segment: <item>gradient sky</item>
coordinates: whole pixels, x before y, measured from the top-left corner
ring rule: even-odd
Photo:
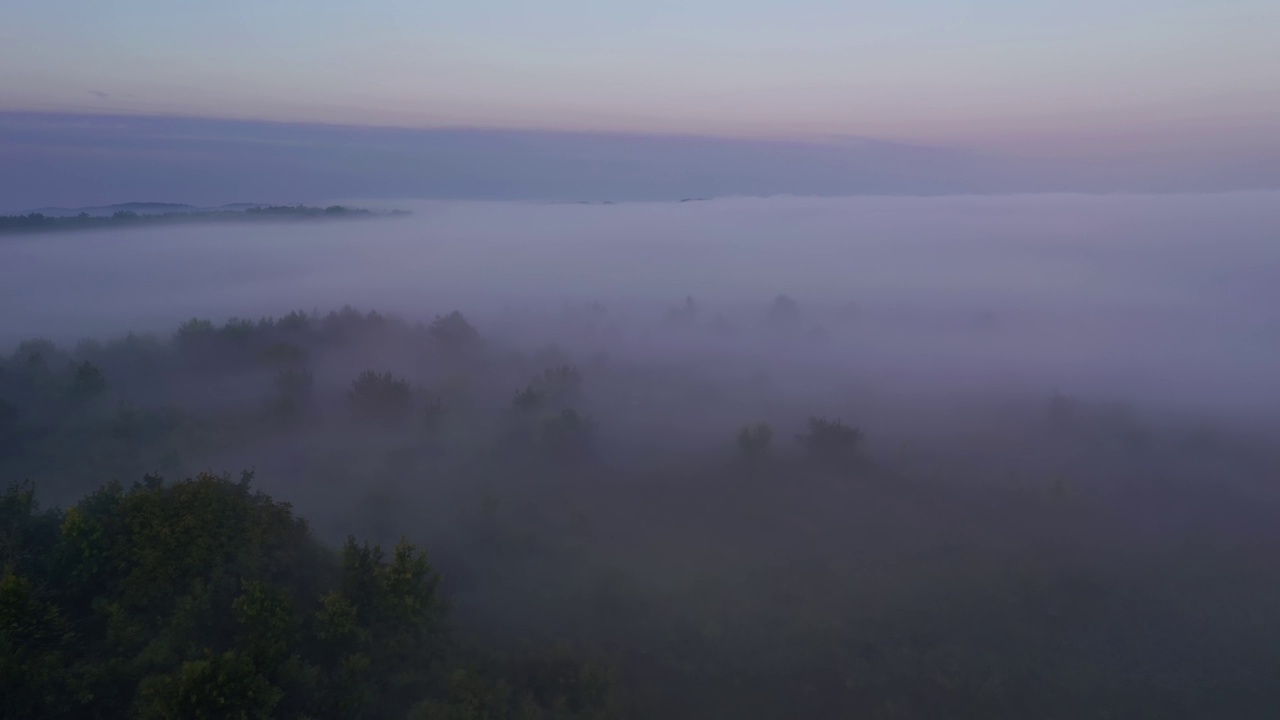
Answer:
[[[658,0],[624,3],[595,0],[469,0],[465,2],[294,0],[6,0],[0,8],[0,110],[156,114],[420,127],[461,126],[681,133],[797,139],[852,135],[1046,155],[1243,152],[1280,146],[1280,6],[1276,0],[934,0],[853,2],[849,0]]]

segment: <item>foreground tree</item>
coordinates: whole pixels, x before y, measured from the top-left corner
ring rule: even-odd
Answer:
[[[350,538],[337,555],[317,542],[289,507],[251,489],[248,473],[238,481],[210,475],[170,484],[152,476],[128,489],[110,483],[65,512],[40,510],[29,487],[12,487],[0,501],[0,717],[277,718],[403,718],[415,707],[433,717],[473,718],[476,702],[493,710],[483,717],[514,717],[523,708],[533,717],[600,717],[608,696],[608,673],[531,659],[529,668],[504,667],[458,645],[447,632],[437,576],[424,551],[402,539],[391,551]],[[545,695],[537,678],[548,673],[567,678],[554,695]],[[466,677],[475,693],[460,693],[455,680]]]

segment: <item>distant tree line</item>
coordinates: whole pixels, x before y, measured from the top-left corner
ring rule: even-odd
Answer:
[[[380,215],[370,210],[335,205],[324,207],[296,206],[253,206],[242,210],[222,210],[140,213],[130,210],[119,210],[109,215],[93,215],[83,212],[73,216],[53,216],[35,212],[23,215],[0,216],[0,234],[63,230],[206,222],[313,219],[368,218]],[[395,210],[388,215],[405,215],[407,211]]]

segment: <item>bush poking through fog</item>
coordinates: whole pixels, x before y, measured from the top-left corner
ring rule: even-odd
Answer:
[[[837,467],[846,466],[857,458],[857,451],[863,437],[861,430],[856,427],[846,426],[841,419],[830,420],[824,417],[810,417],[808,421],[808,432],[797,436],[796,440],[806,451],[810,458],[822,464]]]
[[[350,409],[354,418],[360,421],[390,427],[399,426],[407,420],[412,411],[412,391],[408,382],[397,378],[389,372],[384,373],[370,370],[362,373],[352,384],[348,397]]]
[[[767,453],[774,434],[772,428],[767,423],[762,422],[751,425],[746,425],[737,433],[736,443],[743,456],[749,459],[755,459],[763,456]]]

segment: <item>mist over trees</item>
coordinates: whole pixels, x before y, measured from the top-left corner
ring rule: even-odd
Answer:
[[[1075,397],[1053,389],[986,403],[934,401],[901,408],[770,357],[691,356],[677,362],[630,355],[617,333],[641,322],[592,301],[562,311],[553,344],[519,341],[455,311],[415,318],[351,308],[220,322],[194,317],[166,336],[128,335],[65,346],[33,338],[0,359],[0,547],[0,711],[7,717],[590,718],[623,717],[1268,717],[1280,699],[1272,679],[1280,669],[1280,574],[1277,570],[1280,454],[1265,431],[1207,415],[1173,415]],[[768,294],[746,315],[690,296],[655,309],[645,337],[727,342],[722,325],[732,316],[736,337],[813,348],[812,326],[838,323],[847,310]]]

